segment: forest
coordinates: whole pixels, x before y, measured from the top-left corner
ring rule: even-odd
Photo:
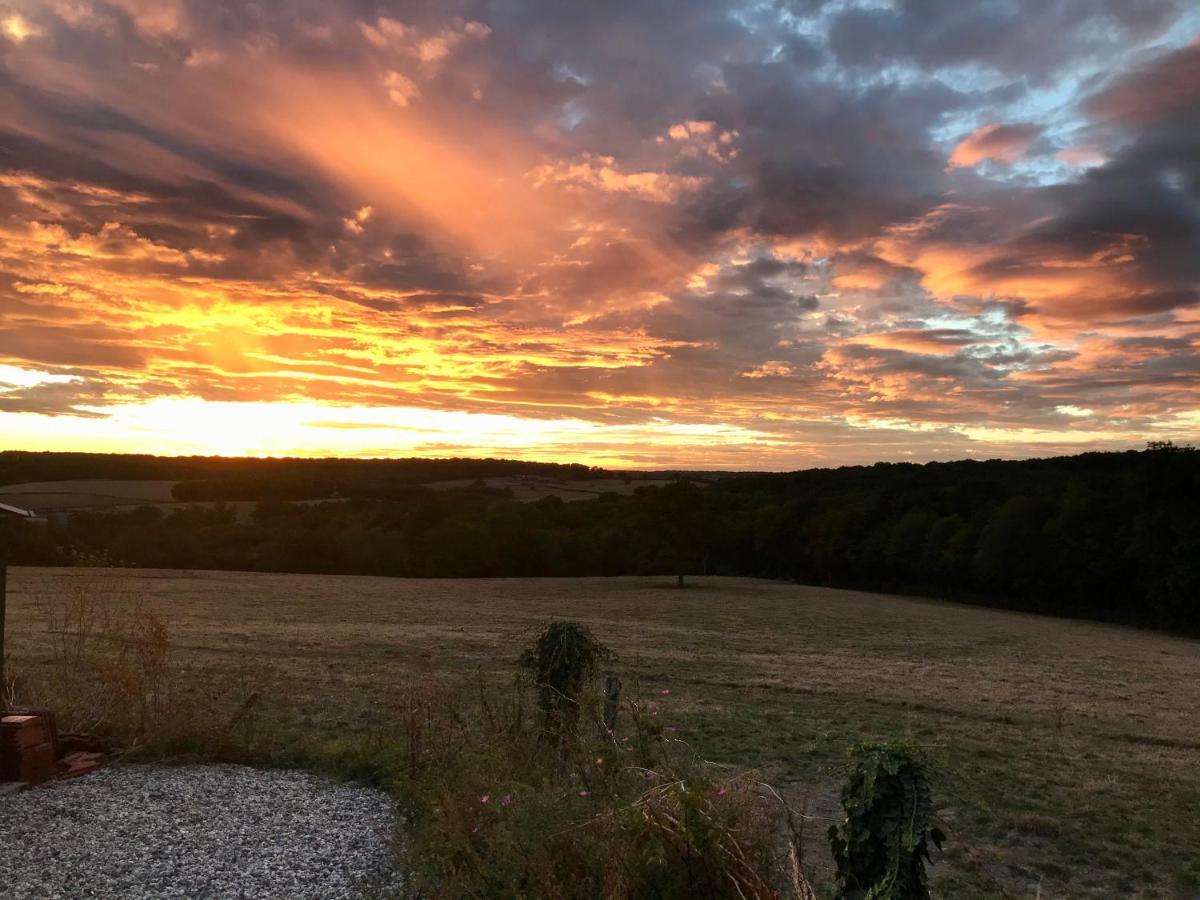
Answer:
[[[111,462],[104,475],[146,478],[147,469],[186,479],[175,489],[180,500],[258,500],[248,519],[222,503],[72,514],[65,524],[35,527],[0,519],[0,546],[13,564],[58,565],[86,562],[127,566],[427,577],[570,576],[644,574],[757,576],[815,584],[904,593],[1195,632],[1200,631],[1200,450],[1154,442],[1146,450],[1029,460],[859,466],[772,474],[681,474],[670,484],[638,486],[631,497],[610,494],[569,504],[554,496],[526,503],[482,482],[452,490],[431,490],[419,481],[536,472],[559,478],[598,476],[598,469],[500,461],[322,461],[236,460]],[[15,462],[0,453],[0,482],[64,476],[51,460]],[[334,496],[340,499],[303,505],[292,501]]]
[[[179,480],[177,500],[222,499],[226,500],[283,498],[290,499],[319,499],[332,496],[340,488],[357,495],[375,494],[393,484],[411,485],[444,480],[476,479],[482,477],[532,475],[567,480],[594,477],[599,470],[584,465],[497,459],[427,458],[371,459],[305,458],[160,457],[151,455],[12,451],[1,451],[0,456],[0,486],[22,483],[84,479]]]

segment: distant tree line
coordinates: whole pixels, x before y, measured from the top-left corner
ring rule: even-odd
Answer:
[[[638,486],[632,496],[604,495],[595,500],[565,503],[553,496],[528,504],[482,484],[443,492],[397,481],[383,483],[375,496],[353,495],[345,501],[301,505],[279,497],[258,502],[248,520],[239,521],[232,506],[75,513],[64,527],[32,529],[0,522],[14,562],[66,563],[79,551],[118,563],[146,566],[429,577],[661,574],[716,574],[761,576],[824,585],[910,593],[1200,632],[1200,450],[1156,443],[1143,452],[1096,453],[1042,460],[876,465],[719,479],[706,486],[682,479],[665,486]]]
[[[607,475],[603,470],[583,465],[496,459],[445,458],[441,459],[345,459],[188,457],[83,453],[2,451],[0,455],[0,485],[77,479],[178,480],[181,500],[321,499],[339,491],[341,496],[372,496],[394,484],[406,485],[503,476],[542,476],[568,481]]]

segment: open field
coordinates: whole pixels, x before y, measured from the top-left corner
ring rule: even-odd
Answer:
[[[178,482],[163,480],[105,480],[89,479],[48,482],[26,483],[0,486],[0,501],[43,514],[80,512],[86,510],[101,510],[107,512],[129,511],[140,507],[151,506],[167,512],[177,508],[226,506],[233,509],[239,522],[248,522],[258,501],[232,501],[220,503],[213,501],[195,501],[181,502],[173,500],[172,489]],[[297,501],[301,503],[326,502],[322,501]]]
[[[535,624],[552,617],[583,620],[620,655],[620,668],[635,675],[666,725],[711,761],[759,767],[794,798],[811,801],[814,845],[836,810],[829,768],[857,738],[909,735],[934,750],[940,770],[935,795],[952,837],[934,872],[939,897],[1200,897],[1200,642],[1122,628],[941,603],[744,579],[697,579],[697,586],[680,592],[661,579],[409,580],[182,571],[18,568],[9,572],[9,653],[16,667],[33,678],[49,644],[41,600],[80,583],[152,604],[170,622],[177,660],[194,679],[246,678],[262,689],[272,724],[301,733],[368,730],[383,717],[398,685],[432,679],[470,684],[511,673],[517,647]]]
[[[168,511],[173,508],[187,506],[216,506],[214,501],[175,501],[171,489],[180,482],[167,480],[82,479],[61,481],[20,483],[0,486],[0,501],[42,513],[68,512],[89,509],[127,510],[143,506],[153,506]],[[511,490],[515,500],[533,502],[551,496],[567,501],[594,500],[606,492],[629,496],[639,487],[669,485],[670,479],[637,479],[603,478],[568,480],[536,476],[506,476],[481,479],[487,487]],[[224,505],[234,508],[240,521],[247,521],[258,501],[226,501]],[[435,490],[446,490],[469,487],[476,482],[470,479],[431,482],[423,486]],[[308,503],[331,502],[328,498],[292,502]]]
[[[0,486],[0,499],[21,507],[43,512],[88,508],[167,503],[172,501],[172,488],[178,482],[162,480],[112,480],[88,479],[78,480],[28,483]]]

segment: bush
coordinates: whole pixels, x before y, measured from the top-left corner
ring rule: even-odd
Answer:
[[[925,863],[929,858],[928,846],[931,841],[940,848],[944,836],[938,828],[931,826],[932,804],[927,762],[918,748],[899,740],[886,743],[860,745],[852,754],[852,769],[840,796],[847,817],[841,828],[830,826],[829,837],[837,870],[838,900],[929,900]]]
[[[415,894],[430,898],[537,898],[770,900],[814,897],[800,872],[801,840],[796,817],[775,792],[751,773],[732,776],[704,763],[683,742],[668,739],[658,723],[656,704],[626,697],[613,717],[612,698],[587,689],[600,661],[612,658],[608,650],[580,625],[558,622],[547,625],[520,659],[520,669],[534,674],[504,686],[483,684],[470,694],[411,692],[398,698],[387,729],[365,739],[338,742],[325,748],[322,766],[393,790],[407,821],[404,858]]]
[[[533,645],[521,655],[520,664],[533,678],[538,688],[539,705],[542,715],[542,736],[545,741],[558,745],[575,738],[584,688],[594,675],[598,664],[611,658],[612,654],[605,646],[595,639],[586,627],[572,622],[558,621],[547,624],[542,630]]]
[[[609,900],[710,898],[768,900],[811,896],[799,871],[800,835],[790,828],[793,818],[779,797],[751,773],[729,778],[697,759],[684,744],[667,740],[641,701],[625,703],[619,732],[609,735],[601,728],[581,728],[576,739],[547,754],[538,710],[531,709],[529,685],[518,682],[509,692],[481,691],[475,708],[460,706],[442,717],[462,728],[435,763],[421,766],[422,777],[394,783],[413,827],[405,856],[419,895],[440,898],[569,898]],[[600,723],[600,706],[585,696],[579,713]]]

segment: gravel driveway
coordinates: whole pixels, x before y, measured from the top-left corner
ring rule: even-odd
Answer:
[[[111,767],[82,777],[0,799],[0,847],[4,848],[0,896],[4,900],[49,900],[53,898],[282,898],[334,900],[375,896],[400,884],[390,862],[394,823],[391,803],[383,793],[365,787],[333,783],[308,773],[220,765],[176,767],[156,766]]]

